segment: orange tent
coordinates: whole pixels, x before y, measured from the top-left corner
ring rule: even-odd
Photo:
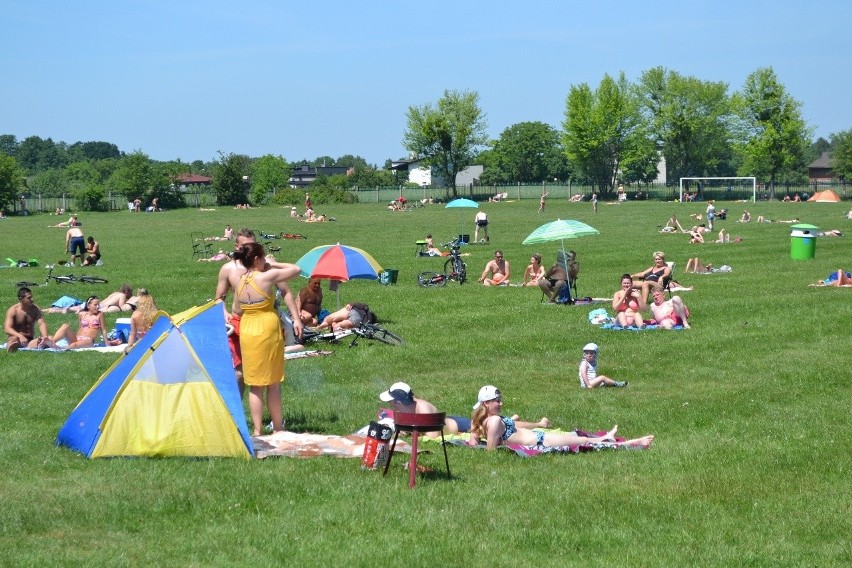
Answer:
[[[807,200],[810,202],[840,202],[841,200],[839,196],[833,190],[829,189],[821,192],[816,192]]]

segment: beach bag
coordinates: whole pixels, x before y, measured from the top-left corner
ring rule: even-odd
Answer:
[[[372,421],[369,426],[363,454],[361,464],[362,469],[371,470],[375,470],[384,467],[387,462],[389,455],[389,450],[388,443],[393,435],[394,429],[378,422]]]

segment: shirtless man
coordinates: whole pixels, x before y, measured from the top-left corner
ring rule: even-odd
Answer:
[[[423,414],[432,414],[440,412],[433,404],[424,399],[414,397],[411,387],[403,382],[398,382],[391,385],[389,389],[379,395],[380,400],[391,403],[393,412]],[[469,417],[459,416],[445,416],[444,434],[455,434],[470,432],[471,421]],[[536,423],[530,423],[529,427],[534,428],[538,427],[545,428],[551,427],[551,422],[545,417]],[[427,437],[437,437],[440,432],[428,432]],[[520,420],[516,414],[513,419]]]
[[[23,287],[18,290],[18,303],[10,307],[7,311],[4,324],[4,330],[8,337],[7,342],[7,351],[11,353],[22,347],[35,348],[45,348],[54,346],[48,332],[47,326],[39,307],[33,303],[33,295],[29,288]],[[34,330],[37,324],[40,336],[35,339]]]
[[[65,244],[66,252],[71,254],[71,266],[75,266],[76,260],[78,257],[82,266],[86,251],[84,235],[82,229],[77,225],[72,225],[68,230],[66,234]]]
[[[232,360],[238,379],[238,385],[242,394],[243,390],[241,353],[239,343],[239,333],[242,311],[235,295],[232,304],[230,316],[225,308],[226,319],[233,328],[233,332],[229,336],[229,345],[231,349]],[[230,290],[236,290],[241,276],[246,272],[246,268],[231,260],[222,266],[219,272],[215,296],[216,300],[224,302]],[[279,287],[286,306],[291,314],[298,314],[292,291],[286,283],[282,283]],[[235,241],[235,250],[248,243],[256,242],[255,234],[251,229],[243,228],[238,231]],[[294,334],[300,338],[303,332],[303,326],[300,318],[294,316],[293,321]],[[287,265],[272,261],[267,264],[272,268],[281,268]]]
[[[500,249],[495,252],[494,258],[487,263],[483,272],[478,281],[482,283],[486,286],[495,286],[508,284],[510,275],[510,269],[509,262],[503,258],[503,253]],[[488,278],[489,273],[492,275]]]
[[[674,296],[669,300],[665,300],[665,291],[660,287],[656,287],[653,292],[653,301],[650,308],[655,320],[660,327],[664,329],[672,329],[677,325],[681,325],[686,329],[690,328],[687,320],[689,315],[688,310],[679,296]]]

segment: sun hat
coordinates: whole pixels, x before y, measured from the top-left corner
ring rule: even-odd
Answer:
[[[477,409],[482,403],[490,401],[501,397],[501,393],[499,389],[492,385],[487,385],[482,387],[479,391],[478,396],[478,401],[473,407],[473,409]]]
[[[583,348],[583,352],[590,351],[597,352],[599,348],[597,344],[593,343],[587,343]]]
[[[385,402],[389,402],[396,401],[405,404],[412,404],[414,401],[413,393],[411,387],[407,384],[403,382],[396,382],[385,392],[380,393],[379,398]]]

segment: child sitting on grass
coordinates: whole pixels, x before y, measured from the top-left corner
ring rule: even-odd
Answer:
[[[594,343],[589,343],[583,347],[583,358],[580,363],[579,368],[579,379],[581,388],[594,388],[599,386],[624,387],[628,385],[628,381],[616,381],[604,375],[597,375],[597,360],[598,346]]]

